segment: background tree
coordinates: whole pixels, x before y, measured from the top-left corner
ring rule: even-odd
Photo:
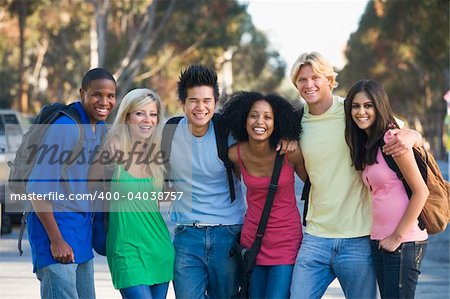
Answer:
[[[26,20],[28,16],[32,13],[37,2],[33,0],[12,0],[4,2],[9,5],[9,12],[13,15],[17,16],[18,25],[19,33],[19,53],[18,76],[18,103],[19,109],[23,110],[27,110],[29,105],[28,98],[26,93],[28,85],[25,76],[25,36]]]
[[[167,102],[169,112],[173,113],[177,109],[176,84],[180,70],[192,63],[202,63],[215,67],[222,74],[222,63],[225,52],[232,48],[239,54],[252,43],[260,48],[254,58],[232,68],[238,79],[244,74],[249,74],[247,79],[259,83],[250,86],[263,86],[267,89],[276,89],[277,80],[285,70],[277,52],[272,51],[265,35],[257,32],[247,12],[246,5],[236,1],[222,0],[94,0],[42,0],[29,9],[24,35],[24,45],[23,58],[19,54],[18,47],[9,47],[20,43],[18,36],[18,13],[6,14],[17,0],[2,0],[0,7],[0,59],[4,62],[0,71],[1,80],[0,105],[8,107],[16,101],[20,90],[18,82],[19,74],[17,66],[24,63],[23,79],[30,85],[26,92],[34,105],[28,110],[35,113],[43,103],[58,101],[71,101],[78,96],[79,81],[86,70],[95,66],[102,66],[112,71],[118,81],[119,97],[135,86],[147,86],[156,89]],[[273,70],[277,72],[276,77],[268,74]],[[27,112],[25,107],[19,107],[23,111]],[[237,54],[236,59],[244,59]],[[242,87],[240,82],[234,87]],[[245,39],[246,34],[253,38]]]
[[[374,79],[383,84],[393,104],[394,110],[414,128],[420,131],[430,143],[431,147],[438,155],[443,156],[444,150],[442,139],[445,111],[445,104],[442,97],[449,88],[449,2],[445,0],[416,0],[412,1],[396,0],[376,0],[369,2],[361,19],[358,30],[350,37],[346,51],[346,55],[348,62],[338,77],[342,89],[347,90],[357,80],[364,78]]]

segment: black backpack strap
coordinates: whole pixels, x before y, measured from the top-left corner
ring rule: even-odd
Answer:
[[[383,152],[382,148],[385,144],[385,143],[382,139],[380,148],[383,157],[390,169],[395,172],[397,177],[401,180],[403,184],[409,199],[412,195],[412,193],[411,189],[404,178],[398,166],[395,161],[391,155],[388,155]]]
[[[19,254],[21,257],[23,253],[22,246],[22,241],[26,225],[27,216],[30,211],[31,211],[32,207],[32,205],[30,201],[26,206],[21,218],[20,228],[18,238],[18,246]]]
[[[212,118],[214,127],[216,142],[217,150],[219,159],[223,162],[226,169],[229,188],[231,201],[232,203],[236,199],[234,182],[233,177],[233,164],[228,156],[228,138],[230,130],[226,127],[225,123],[220,115],[216,113]]]
[[[304,183],[304,185],[302,191],[301,200],[304,201],[303,216],[302,222],[303,226],[306,226],[306,218],[308,210],[309,204],[309,197],[311,189],[311,183],[309,177],[309,175]],[[301,122],[304,112],[304,105],[298,112],[300,116],[300,122]]]
[[[308,176],[306,180],[304,183],[301,199],[302,200],[304,201],[303,218],[303,226],[306,226],[306,218],[309,205],[309,196],[311,187],[311,183],[309,178]]]
[[[163,157],[164,164],[166,169],[167,177],[165,180],[167,183],[169,179],[170,167],[170,163],[169,163],[171,151],[172,143],[177,126],[183,117],[181,116],[177,116],[179,117],[173,117],[168,120],[164,126],[162,135],[161,146]]]
[[[259,252],[261,247],[264,234],[270,215],[271,210],[273,205],[274,198],[278,188],[278,182],[281,170],[283,163],[284,155],[281,155],[277,152],[271,179],[268,192],[262,214],[259,223],[255,239],[248,253],[252,256],[250,256],[250,260],[254,263]]]

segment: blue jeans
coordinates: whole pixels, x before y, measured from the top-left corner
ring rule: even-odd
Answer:
[[[177,298],[201,299],[202,298],[229,298],[237,292],[238,285],[237,266],[237,262],[236,255],[230,257],[230,251],[235,241],[237,241],[241,229],[241,225],[231,225],[216,227],[211,227],[199,228],[183,225],[178,225],[175,229],[174,245],[175,251],[174,280],[174,289]]]
[[[420,272],[420,268],[427,246],[427,241],[408,242],[402,243],[400,247],[394,252],[389,252],[378,248],[378,241],[374,240],[371,240],[371,247],[380,293],[382,298],[414,298],[415,290]]]
[[[309,299],[322,297],[330,283],[337,277],[340,283],[346,298],[366,298],[364,299],[376,298],[376,278],[372,260],[369,241],[369,237],[347,238],[326,238],[318,237],[305,233],[294,268],[291,286],[291,296],[294,298],[305,298]]]
[[[250,298],[258,299],[262,298],[271,299],[276,299],[289,298],[290,286],[294,265],[276,265],[274,266],[255,266],[252,273],[249,291]]]
[[[165,299],[167,294],[169,283],[164,283],[152,285],[139,285],[126,288],[120,290],[123,299]]]
[[[64,264],[58,263],[43,267],[36,270],[36,275],[40,282],[40,286],[41,298],[46,299],[66,299],[79,298],[88,299],[95,298],[93,259],[89,261],[81,264]]]

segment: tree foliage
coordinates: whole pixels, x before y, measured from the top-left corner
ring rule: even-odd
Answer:
[[[445,104],[442,97],[449,88],[449,2],[445,0],[415,0],[411,1],[401,0],[375,0],[369,2],[361,19],[358,30],[352,34],[347,44],[346,55],[348,62],[338,77],[341,87],[346,90],[356,81],[363,78],[372,78],[383,84],[398,115],[407,120],[410,125],[421,132],[431,144],[436,153],[443,154],[443,146],[442,139],[445,111]]]
[[[233,66],[233,74],[238,79],[234,84],[235,89],[245,87],[243,79],[252,87],[258,88],[275,89],[283,77],[285,67],[277,52],[272,50],[266,37],[255,29],[245,5],[233,0],[57,0],[33,0],[33,5],[29,7],[24,21],[23,57],[20,56],[19,19],[15,4],[23,0],[1,0],[0,5],[0,58],[2,65],[0,72],[0,106],[20,108],[17,97],[21,91],[27,96],[29,102],[35,104],[28,109],[35,112],[42,104],[55,101],[71,101],[76,98],[82,75],[91,67],[101,66],[110,70],[118,80],[119,97],[133,87],[144,86],[156,89],[166,101],[170,112],[176,110],[176,83],[181,69],[192,63],[202,63],[215,67],[221,74],[225,52],[233,48],[237,62]],[[243,59],[243,53],[251,54],[251,60]],[[22,75],[27,86],[21,86],[20,79]],[[18,70],[23,62],[23,74]],[[251,48],[259,50],[252,54]]]

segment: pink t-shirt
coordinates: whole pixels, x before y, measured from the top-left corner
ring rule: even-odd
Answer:
[[[294,170],[285,156],[279,179],[277,192],[275,196],[272,208],[266,229],[264,235],[262,245],[256,261],[256,265],[290,265],[295,263],[296,258],[302,239],[302,227],[299,212],[296,203],[294,184]],[[247,192],[246,197],[248,206],[241,234],[241,244],[249,249],[253,244],[267,195],[271,177],[255,177],[249,174],[242,162],[240,154],[240,148],[238,143],[237,148],[239,163],[244,182],[247,188]]]
[[[377,163],[367,166],[362,173],[364,183],[370,190],[372,198],[372,216],[373,220],[371,232],[371,239],[378,240],[382,240],[393,233],[401,219],[409,203],[409,198],[404,188],[403,184],[394,171],[390,169],[385,160],[379,148],[377,155]],[[427,231],[419,228],[418,221],[406,234],[403,242],[418,241],[426,240],[428,237]],[[391,131],[387,131],[384,137],[385,142],[388,142],[392,135]]]

